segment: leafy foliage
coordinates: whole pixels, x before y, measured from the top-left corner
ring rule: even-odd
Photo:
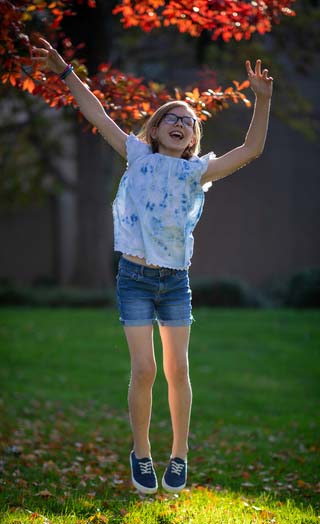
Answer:
[[[236,81],[224,90],[218,86],[200,92],[198,88],[184,94],[180,89],[170,94],[164,86],[150,81],[147,85],[140,79],[113,69],[111,64],[100,64],[98,73],[90,80],[83,59],[77,59],[76,54],[81,48],[81,44],[75,48],[70,39],[61,30],[61,22],[65,16],[72,16],[74,3],[69,0],[65,2],[51,2],[35,0],[28,2],[21,0],[9,1],[0,1],[0,15],[2,20],[0,36],[0,60],[1,82],[42,97],[51,107],[76,106],[76,102],[66,86],[55,75],[31,69],[30,56],[32,45],[36,43],[39,33],[45,33],[63,46],[65,59],[72,62],[78,75],[93,91],[113,118],[128,128],[135,122],[151,114],[159,104],[173,98],[187,100],[194,108],[202,120],[240,100],[250,107],[250,102],[242,91],[249,85],[247,81],[241,84]],[[292,15],[293,11],[289,7],[293,0],[282,0],[281,2],[251,3],[229,1],[219,2],[198,1],[196,7],[185,1],[177,2],[165,2],[161,0],[154,0],[133,2],[125,0],[114,9],[114,14],[122,13],[125,28],[137,24],[142,30],[147,31],[160,25],[176,25],[179,30],[197,36],[205,29],[212,31],[215,39],[222,35],[223,40],[249,38],[254,31],[264,32],[271,30],[271,21],[278,22],[280,14]],[[95,1],[87,0],[88,7],[95,8]],[[160,15],[156,9],[163,8]]]
[[[261,34],[271,31],[272,23],[279,23],[281,15],[294,16],[295,12],[290,8],[295,0],[286,0],[282,1],[268,0],[264,1],[260,0],[250,2],[233,0],[198,0],[194,3],[187,0],[122,0],[121,4],[114,9],[114,14],[121,14],[124,27],[140,26],[145,32],[163,26],[176,25],[179,31],[198,37],[205,30],[210,31],[213,41],[221,37],[224,41],[250,39],[253,33],[257,31]]]

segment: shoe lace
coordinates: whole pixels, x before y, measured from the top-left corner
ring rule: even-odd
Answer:
[[[142,475],[151,474],[152,472],[152,465],[151,461],[147,461],[149,462],[139,462],[139,464],[140,470]]]
[[[171,472],[178,475],[182,475],[181,474],[184,468],[184,464],[182,464],[178,463],[173,460],[171,462]]]

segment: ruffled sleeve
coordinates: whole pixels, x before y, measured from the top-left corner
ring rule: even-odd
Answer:
[[[132,132],[128,137],[126,143],[127,157],[128,167],[139,158],[151,153],[151,147],[147,144],[138,139]]]
[[[209,152],[209,153],[201,157],[194,157],[190,160],[195,162],[197,181],[200,183],[201,178],[203,174],[207,171],[209,160],[210,160],[216,157],[215,153],[211,152]],[[203,191],[207,192],[210,187],[212,186],[212,182],[209,182],[201,186]]]

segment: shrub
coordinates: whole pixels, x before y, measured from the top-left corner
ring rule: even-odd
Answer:
[[[0,305],[15,305],[28,306],[51,307],[101,307],[114,306],[115,302],[115,294],[113,289],[94,290],[78,288],[44,287],[24,288],[11,285],[0,286]]]
[[[227,278],[216,280],[209,278],[205,278],[201,279],[194,279],[191,284],[192,289],[193,305],[198,306],[223,307],[266,307],[268,304],[266,298],[261,295],[261,293],[253,289],[243,282],[235,279]]]
[[[320,268],[309,268],[296,273],[291,276],[285,284],[280,294],[282,305],[295,308],[320,308]]]

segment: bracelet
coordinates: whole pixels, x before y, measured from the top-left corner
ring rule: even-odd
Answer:
[[[74,71],[74,67],[70,64],[68,64],[64,70],[59,76],[61,80],[65,80],[68,75]]]

